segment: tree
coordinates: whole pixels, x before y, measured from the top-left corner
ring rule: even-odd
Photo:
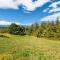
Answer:
[[[26,35],[26,31],[24,30],[26,30],[24,26],[20,26],[19,31],[20,35]]]
[[[9,33],[12,34],[19,34],[19,29],[20,27],[14,23],[12,23],[9,27]]]
[[[20,35],[24,35],[25,33],[25,28],[22,26],[18,25],[14,23],[12,23],[9,27],[9,33],[11,34]]]

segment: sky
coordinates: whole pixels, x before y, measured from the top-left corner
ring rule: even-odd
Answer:
[[[59,16],[60,18],[60,0],[0,0],[0,25],[10,25],[12,23],[20,24],[25,25],[29,25],[36,22],[44,21],[48,21],[49,19],[49,21],[56,20]]]

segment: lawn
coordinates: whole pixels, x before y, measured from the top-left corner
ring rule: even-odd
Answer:
[[[56,40],[50,40],[42,38],[38,38],[33,36],[26,36],[28,35],[24,36],[14,35],[6,34],[2,34],[5,36],[1,37],[3,36],[0,36],[0,60],[60,60],[60,41]]]

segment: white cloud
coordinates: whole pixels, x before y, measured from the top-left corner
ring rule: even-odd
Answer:
[[[11,23],[15,23],[19,25],[21,24],[17,22],[9,22],[4,20],[0,20],[0,25],[10,25]]]
[[[16,4],[17,3],[12,0],[0,0],[0,8],[7,9],[5,8],[10,8],[17,9],[18,8]]]
[[[55,13],[55,14],[48,16],[40,20],[43,21],[56,21],[56,20],[58,17],[60,21],[60,13]]]
[[[54,8],[50,10],[49,13],[60,11],[60,8]]]
[[[43,12],[48,12],[49,8],[45,9],[44,8]]]
[[[60,1],[57,2],[53,2],[51,5],[50,4],[48,8],[43,11],[43,12],[47,12],[48,10],[48,13],[56,12],[60,11],[60,7],[57,6],[60,5]],[[51,8],[50,10],[48,9]]]
[[[50,2],[50,0],[38,0],[34,2],[31,1],[33,0],[14,0],[16,1],[10,0],[0,0],[0,8],[6,9],[7,8],[18,9],[19,7],[17,6],[21,5],[25,6],[23,8],[29,11],[35,10],[37,7],[41,7],[43,5],[48,2]]]
[[[49,7],[57,8],[57,4],[58,6],[60,3],[60,1],[52,3]]]
[[[40,7],[46,3],[48,2],[52,2],[49,0],[39,0],[34,3],[35,7]]]

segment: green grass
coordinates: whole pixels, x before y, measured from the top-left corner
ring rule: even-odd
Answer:
[[[60,60],[60,41],[55,41],[57,40],[53,41],[55,40],[50,40],[42,38],[38,38],[31,36],[22,36],[14,35],[6,34],[2,34],[5,36],[2,37],[1,35],[0,40],[0,60]]]

